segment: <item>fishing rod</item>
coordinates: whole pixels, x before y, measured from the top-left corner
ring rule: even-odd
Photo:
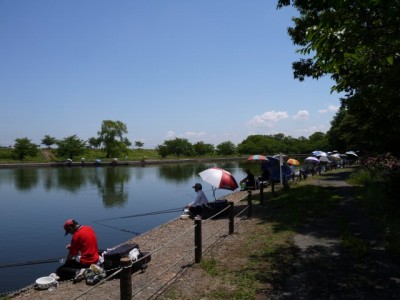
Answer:
[[[124,229],[116,227],[109,225],[104,224],[99,222],[100,221],[93,221],[93,223],[106,227],[113,229],[119,230],[120,231],[129,233],[133,234],[137,236],[141,234],[140,232],[129,231],[129,230]]]
[[[181,211],[184,209],[181,207],[179,208],[175,208],[164,210],[157,211],[145,213],[138,214],[125,216],[116,217],[112,218],[98,220],[92,221],[96,223],[97,222],[113,220],[120,219],[131,218],[136,217],[140,217],[152,215],[176,212]]]
[[[10,264],[0,265],[0,269],[2,268],[6,268],[15,267],[32,265],[41,264],[51,263],[60,262],[60,260],[63,258],[50,258],[52,259],[47,259],[31,261],[22,262],[18,263],[14,263]]]

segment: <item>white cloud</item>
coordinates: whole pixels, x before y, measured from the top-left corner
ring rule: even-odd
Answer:
[[[173,131],[169,131],[166,133],[166,137],[167,139],[171,139],[175,137],[176,137],[176,133]]]
[[[309,112],[306,110],[301,110],[299,111],[294,115],[291,117],[295,120],[307,120],[309,117]]]
[[[338,111],[339,107],[337,106],[331,105],[330,104],[327,108],[319,110],[318,112],[321,113],[334,112]]]
[[[285,119],[289,117],[287,113],[288,112],[282,112],[270,111],[268,112],[263,113],[265,114],[254,116],[249,122],[248,120],[247,125],[254,128],[255,127],[266,127],[270,128],[274,127],[275,123],[282,119]]]
[[[204,132],[195,132],[190,131],[186,132],[183,134],[185,137],[192,138],[196,138],[205,136],[207,134]]]

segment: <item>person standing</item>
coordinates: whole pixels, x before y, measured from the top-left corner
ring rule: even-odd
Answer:
[[[74,279],[74,283],[83,279],[83,274],[82,270],[89,268],[92,264],[96,264],[99,262],[99,258],[97,238],[95,232],[92,227],[85,225],[81,225],[76,221],[72,219],[67,219],[64,224],[65,236],[70,233],[72,236],[71,243],[66,246],[68,250],[68,254],[64,264],[57,269],[57,274],[61,280],[65,280]]]
[[[201,216],[202,214],[202,209],[203,205],[208,204],[208,200],[205,194],[202,190],[202,186],[200,183],[196,183],[192,188],[194,188],[194,189],[197,194],[196,198],[194,201],[187,205],[187,207],[194,217],[195,216]]]

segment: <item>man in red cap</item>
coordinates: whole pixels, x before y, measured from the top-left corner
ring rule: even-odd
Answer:
[[[76,221],[72,219],[68,219],[64,224],[65,235],[70,234],[72,235],[71,243],[66,246],[69,252],[64,265],[57,269],[57,274],[61,280],[68,280],[74,278],[74,283],[82,279],[83,279],[81,270],[84,269],[89,268],[91,264],[97,264],[99,260],[98,247],[96,235],[93,229],[89,226],[85,225],[81,225]]]

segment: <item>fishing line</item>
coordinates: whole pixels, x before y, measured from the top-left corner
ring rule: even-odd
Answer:
[[[129,231],[129,230],[124,229],[116,227],[109,225],[104,224],[96,221],[93,221],[93,223],[106,227],[118,230],[124,232],[130,233],[135,235],[137,236],[141,234],[140,232]]]
[[[10,264],[0,265],[0,269],[3,268],[16,267],[21,266],[34,265],[39,264],[52,263],[59,262],[61,258],[51,258],[53,259],[48,259],[32,261],[23,262]]]
[[[164,210],[157,211],[133,215],[123,216],[112,218],[98,220],[92,221],[95,222],[99,222],[112,220],[130,218],[137,217],[141,217],[145,216],[161,214],[182,211],[183,209],[181,206],[180,208],[176,208]]]

